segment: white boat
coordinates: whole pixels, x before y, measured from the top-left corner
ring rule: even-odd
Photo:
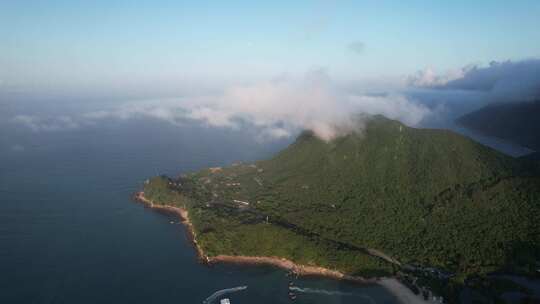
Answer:
[[[220,304],[231,304],[230,300],[227,298],[222,299],[220,300]]]

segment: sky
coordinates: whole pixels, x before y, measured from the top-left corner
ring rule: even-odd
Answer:
[[[511,1],[359,1],[323,0],[301,1],[215,1],[211,3],[198,1],[54,1],[0,1],[0,109],[8,123],[35,132],[54,132],[84,128],[111,120],[122,121],[144,117],[164,121],[178,126],[195,122],[209,127],[236,129],[251,127],[259,140],[288,138],[308,128],[327,141],[344,133],[360,130],[364,121],[359,122],[357,117],[379,114],[415,127],[447,126],[459,116],[493,102],[540,101],[540,2],[536,0]]]
[[[23,90],[147,90],[155,94],[196,87],[210,87],[267,80],[286,75],[301,75],[314,69],[324,68],[333,79],[345,82],[377,81],[390,83],[404,76],[426,68],[442,71],[457,69],[469,64],[487,64],[492,61],[514,60],[537,58],[540,53],[540,1],[343,1],[337,0],[315,1],[212,1],[64,1],[58,0],[0,1],[0,87]]]

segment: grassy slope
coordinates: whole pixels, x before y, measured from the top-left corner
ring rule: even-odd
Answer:
[[[174,199],[184,203],[187,196],[201,244],[212,254],[280,255],[304,263],[317,264],[359,274],[374,274],[391,271],[390,265],[339,244],[380,250],[406,263],[417,262],[426,265],[433,265],[461,273],[480,273],[506,267],[516,268],[516,263],[524,267],[538,258],[540,207],[540,183],[538,177],[527,177],[520,162],[451,132],[408,128],[397,122],[378,117],[369,122],[364,134],[352,134],[327,143],[306,132],[293,144],[272,159],[258,162],[254,166],[240,165],[229,167],[217,172],[206,170],[188,175],[178,189],[184,196]],[[234,199],[249,201],[252,208],[276,221],[295,225],[296,231],[278,225],[264,224],[262,219],[249,213],[235,211]],[[205,207],[204,202],[219,202],[228,208]],[[312,234],[295,233],[298,229]]]

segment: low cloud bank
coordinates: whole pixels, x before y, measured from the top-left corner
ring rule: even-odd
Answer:
[[[428,88],[440,90],[451,90],[474,91],[485,93],[484,98],[489,102],[503,102],[526,101],[540,100],[540,59],[531,59],[527,60],[517,61],[491,62],[487,67],[482,67],[475,65],[469,65],[461,69],[442,74],[438,74],[430,69],[426,69],[408,77],[406,82],[413,87]]]
[[[361,127],[361,123],[356,122],[355,116],[360,113],[371,114],[381,114],[393,119],[398,119],[409,125],[415,125],[420,122],[429,111],[424,107],[410,101],[402,95],[396,94],[381,96],[372,96],[347,93],[335,87],[324,72],[319,71],[308,74],[303,80],[282,80],[251,85],[234,87],[225,91],[223,95],[213,99],[206,104],[196,106],[188,110],[187,117],[193,119],[202,121],[208,125],[220,127],[239,127],[241,122],[247,122],[262,129],[263,133],[273,137],[282,137],[289,136],[299,129],[311,129],[320,137],[327,140]]]
[[[76,128],[87,125],[94,124],[98,121],[108,119],[124,120],[139,117],[148,117],[179,125],[195,121],[212,127],[231,128],[235,129],[247,127],[255,128],[262,139],[277,139],[290,136],[303,129],[313,130],[320,138],[327,140],[352,131],[361,131],[363,123],[358,121],[358,114],[381,114],[389,118],[399,120],[408,125],[415,126],[431,113],[428,108],[401,94],[395,93],[375,95],[348,92],[335,85],[324,70],[315,70],[299,78],[283,77],[277,80],[248,85],[234,86],[226,89],[220,94],[208,96],[194,96],[187,98],[128,103],[112,108],[89,112],[74,116],[67,116],[43,118],[21,115],[12,120],[26,126],[34,131],[51,131]]]
[[[420,70],[406,78],[406,82],[408,86],[420,88],[441,88],[450,82],[457,79],[463,78],[467,73],[471,69],[475,66],[467,66],[460,69],[454,70],[449,71],[445,73],[439,74],[432,68],[427,68]]]
[[[17,115],[11,120],[14,122],[25,126],[31,130],[35,132],[46,131],[55,131],[79,128],[79,123],[73,117],[64,115],[59,116],[55,117],[46,117],[46,118],[30,115]]]

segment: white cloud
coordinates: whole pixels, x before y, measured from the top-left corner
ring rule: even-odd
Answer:
[[[418,87],[431,88],[443,86],[452,81],[458,79],[462,78],[472,69],[476,66],[469,65],[460,69],[448,71],[439,75],[433,68],[426,68],[423,70],[418,71],[414,74],[407,77],[406,82],[409,86]]]
[[[196,106],[185,108],[186,118],[201,121],[210,126],[238,128],[247,123],[259,128],[262,134],[267,137],[280,138],[290,135],[301,129],[311,129],[320,137],[327,140],[346,131],[350,131],[353,125],[357,127],[359,123],[353,118],[357,113],[381,114],[393,119],[398,119],[410,125],[417,125],[430,111],[423,106],[411,102],[402,95],[391,95],[371,96],[348,93],[338,89],[333,84],[324,70],[317,70],[307,74],[301,79],[293,79],[265,82],[249,85],[231,87],[218,96],[200,98]]]
[[[36,116],[30,115],[18,115],[13,118],[13,122],[21,124],[27,127],[35,132],[48,131],[55,131],[62,130],[75,129],[80,126],[78,122],[74,120],[71,116],[63,115],[56,117],[48,117],[44,118]]]
[[[430,69],[420,71],[413,75],[408,77],[407,81],[410,86],[446,90],[476,91],[485,93],[486,98],[489,102],[512,101],[527,101],[540,99],[540,59],[529,59],[530,60],[496,62],[494,61],[487,66],[469,65],[461,69],[443,74],[438,74]]]
[[[287,130],[283,128],[275,127],[277,128],[269,128],[265,130],[265,134],[266,134],[272,138],[277,138],[277,139],[281,138],[285,138],[291,136],[291,133]]]
[[[233,121],[235,113],[233,113],[226,109],[219,109],[216,104],[216,107],[208,106],[202,106],[193,108],[189,110],[186,116],[191,119],[201,121],[212,127],[227,127],[234,128],[238,127],[237,123]]]
[[[211,127],[234,128],[250,127],[258,132],[260,138],[284,138],[304,129],[311,129],[320,137],[327,140],[347,132],[361,129],[362,123],[357,120],[357,113],[381,114],[389,118],[400,120],[409,125],[416,125],[430,112],[427,108],[410,100],[399,94],[366,95],[345,91],[334,84],[324,69],[314,70],[299,78],[287,77],[265,82],[229,87],[219,94],[194,96],[186,98],[127,103],[112,109],[104,109],[71,117],[61,116],[57,118],[41,119],[33,116],[19,115],[13,119],[35,131],[69,129],[107,119],[116,119],[123,120],[140,117],[144,117],[162,120],[179,126],[187,121],[196,121]]]

